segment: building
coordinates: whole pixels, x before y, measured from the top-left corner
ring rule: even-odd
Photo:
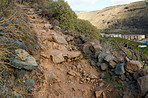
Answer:
[[[145,39],[145,35],[142,35],[134,34],[132,35],[121,35],[121,39],[122,38],[130,40],[140,40]]]
[[[104,37],[117,37],[126,39],[131,40],[141,40],[146,38],[146,36],[145,35],[141,35],[135,34],[129,35],[115,34],[109,34],[101,33],[101,36]]]

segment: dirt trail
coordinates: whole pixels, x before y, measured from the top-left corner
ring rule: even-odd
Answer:
[[[99,74],[96,69],[91,67],[88,61],[84,59],[77,61],[79,60],[73,61],[65,61],[61,63],[58,64],[54,63],[51,56],[54,55],[59,55],[59,53],[62,53],[64,55],[70,55],[70,53],[73,57],[76,53],[80,52],[76,49],[74,50],[70,50],[70,45],[68,44],[61,44],[53,40],[51,37],[61,36],[65,38],[66,36],[61,32],[57,30],[57,31],[50,29],[49,26],[51,25],[46,19],[42,18],[36,14],[35,15],[34,9],[22,7],[24,8],[21,8],[26,10],[24,11],[28,13],[27,14],[30,24],[31,23],[34,30],[37,35],[37,36],[41,41],[42,49],[40,52],[40,57],[39,62],[40,62],[39,66],[42,67],[45,77],[44,84],[40,91],[34,95],[34,97],[41,98],[91,98],[95,97],[94,94],[95,90],[98,90],[102,88],[100,87],[99,86],[99,82],[97,78]]]

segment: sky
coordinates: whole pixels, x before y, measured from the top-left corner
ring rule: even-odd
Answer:
[[[91,11],[100,10],[106,7],[111,6],[122,4],[127,4],[132,2],[141,1],[145,1],[143,0],[64,0],[68,2],[68,3],[74,11]]]

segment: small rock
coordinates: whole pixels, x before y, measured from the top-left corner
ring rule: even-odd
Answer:
[[[103,79],[105,75],[106,74],[102,73],[98,76],[102,79]]]
[[[110,61],[109,64],[110,69],[111,68],[115,68],[116,67],[116,63],[114,61]]]
[[[52,61],[56,64],[64,62],[65,60],[62,53],[60,52],[58,53],[54,53],[56,54],[52,55]]]
[[[50,29],[54,27],[50,24],[45,24],[44,27],[46,29]]]
[[[47,78],[50,80],[57,81],[58,80],[56,75],[52,72],[51,71],[48,75],[47,73]]]
[[[99,87],[103,87],[104,85],[103,81],[102,83],[99,83]]]
[[[96,65],[95,61],[91,60],[90,64],[92,65],[90,66],[95,66]]]
[[[10,60],[12,64],[13,67],[20,69],[23,69],[21,68],[28,70],[32,70],[38,67],[38,65],[35,58],[33,56],[29,55],[29,53],[22,49],[16,49],[15,52],[15,56],[11,59]]]
[[[98,77],[92,74],[91,73],[88,77],[91,79],[97,79]]]
[[[74,71],[69,71],[68,74],[75,77],[80,77],[80,75]]]
[[[64,37],[60,36],[55,36],[57,35],[53,36],[54,41],[60,44],[67,44],[67,42]]]
[[[140,92],[141,97],[145,96],[148,91],[148,75],[138,78],[138,80],[137,81]]]
[[[124,70],[125,63],[119,63],[118,65],[117,63],[115,70],[115,74],[120,75],[125,73],[125,68]]]
[[[30,87],[34,86],[35,84],[34,80],[30,79],[26,79],[25,86]]]
[[[100,91],[96,91],[95,94],[96,98],[106,98],[106,94],[101,90]]]
[[[126,65],[126,70],[131,73],[135,73],[134,72],[139,70],[144,66],[138,61],[130,60],[132,61],[127,62]]]
[[[108,69],[109,65],[105,63],[102,63],[101,66],[101,70],[103,70],[104,71]]]
[[[69,36],[66,38],[67,42],[69,42],[75,39],[73,38],[75,37]]]
[[[98,98],[102,96],[103,91],[102,90],[100,91],[95,91],[95,94],[96,98]]]
[[[113,60],[114,59],[111,55],[107,55],[104,59],[105,61],[109,62]]]

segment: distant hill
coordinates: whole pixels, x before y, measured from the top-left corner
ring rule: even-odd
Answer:
[[[113,33],[130,34],[144,34],[148,33],[148,7],[144,1],[139,1],[141,2],[136,2],[129,4],[120,5],[108,7],[101,10],[96,11],[84,12],[77,13],[78,17],[78,18],[90,21],[90,22],[103,32]]]

